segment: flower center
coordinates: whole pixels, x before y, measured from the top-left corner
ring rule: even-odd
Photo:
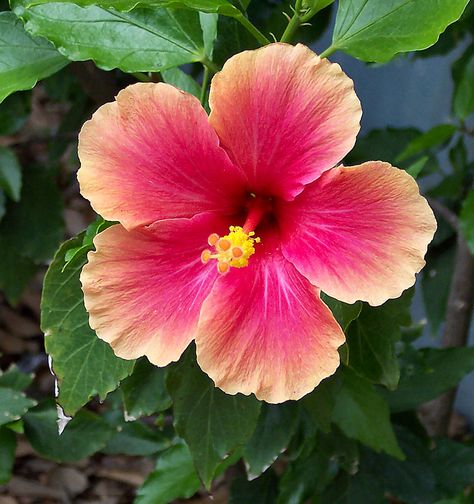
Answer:
[[[230,226],[228,235],[221,237],[215,233],[211,234],[208,239],[208,244],[214,248],[214,252],[206,248],[201,254],[201,259],[203,263],[207,263],[211,259],[216,259],[218,272],[225,275],[230,269],[230,267],[241,268],[247,266],[249,257],[255,253],[254,244],[260,242],[259,238],[255,237],[255,232],[251,231],[248,233],[244,232],[243,228],[239,226]]]
[[[228,234],[222,237],[213,232],[208,238],[208,244],[215,250],[205,249],[201,254],[201,261],[206,264],[212,259],[216,259],[218,272],[223,275],[229,272],[231,267],[240,268],[248,266],[249,258],[255,253],[255,249],[254,245],[260,243],[260,238],[255,236],[255,229],[268,209],[268,205],[264,202],[252,196],[254,201],[250,204],[246,220],[243,227],[237,226],[230,226]]]

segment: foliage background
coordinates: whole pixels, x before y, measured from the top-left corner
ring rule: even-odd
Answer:
[[[11,5],[0,0],[0,245],[0,288],[3,292],[0,323],[0,503],[59,502],[167,503],[179,498],[205,502],[254,503],[338,503],[367,504],[389,502],[453,504],[474,503],[474,445],[467,419],[452,409],[455,385],[474,368],[474,349],[466,345],[473,304],[474,282],[474,203],[473,176],[474,98],[473,5],[465,0],[413,0],[382,3],[377,0],[299,0],[294,4],[272,0],[256,0],[232,4],[224,0],[182,0],[179,11],[165,9],[171,2],[155,0],[137,6],[129,0],[49,2],[45,0],[12,0]],[[416,288],[379,308],[328,301],[348,335],[340,370],[303,400],[270,407],[251,398],[230,397],[217,390],[195,364],[192,347],[178,363],[160,371],[141,359],[135,363],[121,361],[89,330],[77,278],[95,234],[108,225],[94,215],[76,188],[77,134],[82,124],[100,104],[112,100],[119,89],[138,80],[166,80],[207,100],[200,84],[236,52],[261,45],[270,34],[288,41],[301,41],[323,52],[332,44],[341,49],[330,56],[353,78],[364,109],[361,137],[347,162],[384,158],[416,175],[437,216],[439,228]],[[352,16],[369,26],[348,38],[338,20]],[[472,385],[466,384],[460,397],[460,413],[472,413]],[[54,385],[43,342],[59,381],[59,411],[54,404]],[[221,14],[199,14],[193,7]],[[398,8],[387,17],[387,5]],[[309,16],[312,26],[299,26]],[[58,412],[62,434],[57,433]]]

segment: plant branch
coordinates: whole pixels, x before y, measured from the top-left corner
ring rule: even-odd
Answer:
[[[445,325],[442,338],[442,344],[444,348],[465,346],[467,343],[472,312],[474,305],[474,258],[461,232],[458,232],[457,247],[454,270],[447,304]],[[437,436],[447,436],[449,424],[457,391],[457,386],[437,399],[434,404],[434,408],[436,421],[433,427],[433,433]]]
[[[332,45],[327,48],[327,49],[323,51],[320,55],[321,58],[326,58],[331,55],[338,50],[337,49],[335,46]]]
[[[249,20],[244,14],[240,14],[235,18],[243,27],[247,29],[248,32],[252,34],[257,41],[262,45],[266,45],[272,43],[256,26],[252,24]]]
[[[209,69],[213,74],[217,73],[220,70],[218,66],[212,61],[208,58],[204,56],[201,61],[205,68]]]
[[[200,100],[202,106],[204,107],[206,101],[207,89],[210,78],[211,71],[210,71],[209,67],[205,66],[204,67],[204,71],[201,89]]]
[[[431,198],[427,198],[429,204],[436,214],[440,216],[457,232],[459,232],[459,220],[457,216],[454,212],[444,205],[436,200]]]

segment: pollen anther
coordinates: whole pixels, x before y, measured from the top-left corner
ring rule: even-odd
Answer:
[[[255,253],[254,243],[260,243],[260,239],[256,237],[254,232],[245,233],[242,227],[236,226],[230,226],[228,234],[222,237],[213,232],[208,238],[209,245],[214,247],[215,251],[207,249],[203,250],[201,254],[201,261],[206,264],[211,259],[217,259],[217,271],[223,275],[229,272],[231,267],[239,268],[246,267],[249,261],[249,257]]]

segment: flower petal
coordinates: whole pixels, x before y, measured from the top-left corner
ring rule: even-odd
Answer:
[[[217,280],[210,295],[203,304],[196,341],[198,364],[214,380],[215,384],[229,394],[241,393],[246,394],[254,393],[257,398],[272,403],[278,403],[291,399],[298,399],[312,390],[323,379],[334,373],[340,363],[337,349],[344,341],[344,334],[329,310],[319,297],[318,291],[277,250],[271,251],[257,253],[251,259],[248,267],[231,271],[224,277]]]
[[[128,229],[166,218],[189,217],[204,211],[216,211],[232,213],[240,201],[243,190],[243,176],[231,162],[225,152],[219,145],[218,137],[209,124],[206,113],[196,98],[167,84],[139,83],[130,86],[119,93],[115,102],[103,105],[83,127],[79,138],[79,156],[82,164],[78,174],[82,195],[91,201],[93,208],[106,219],[119,221]]]
[[[404,171],[378,160],[351,167],[339,167],[332,169],[311,185],[307,186],[301,195],[292,202],[283,204],[279,211],[284,255],[315,285],[334,298],[349,303],[359,300],[367,301],[372,305],[380,305],[388,299],[397,297],[415,282],[415,276],[425,264],[424,255],[436,229],[436,222],[432,212],[425,199],[420,196],[418,187],[413,178]]]
[[[162,366],[177,360],[195,335],[201,304],[210,291],[217,275],[217,269],[201,263],[200,256],[202,249],[206,247],[208,234],[213,231],[223,232],[227,226],[210,214],[202,214],[190,220],[180,219],[161,221],[149,227],[128,231],[120,225],[113,226],[96,236],[94,243],[97,251],[89,253],[89,261],[83,269],[81,276],[85,302],[90,324],[100,338],[108,342],[120,358],[131,359],[144,355],[154,364]]]
[[[213,78],[209,99],[211,110],[210,120],[232,160],[242,168],[249,177],[251,191],[291,199],[299,193],[304,185],[314,180],[323,172],[338,163],[353,147],[358,130],[361,113],[360,103],[353,89],[353,82],[344,74],[339,66],[319,57],[301,43],[296,46],[278,43],[252,51],[245,51],[229,59],[221,71]]]

